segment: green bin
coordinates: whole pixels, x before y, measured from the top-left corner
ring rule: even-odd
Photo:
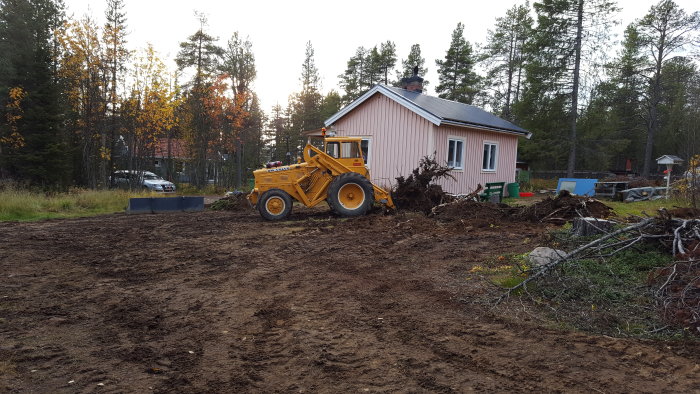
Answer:
[[[507,184],[507,188],[509,197],[514,198],[518,198],[519,196],[519,183],[515,182],[516,183],[511,183]]]

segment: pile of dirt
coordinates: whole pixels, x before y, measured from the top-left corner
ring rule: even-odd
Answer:
[[[447,204],[441,205],[434,208],[431,214],[438,220],[447,222],[463,220],[480,220],[492,223],[498,222],[508,218],[521,208],[513,207],[503,204],[484,203],[471,200],[462,200]]]
[[[636,177],[632,178],[623,176],[619,176],[615,177],[612,177],[601,180],[600,182],[627,182],[629,188],[650,187],[655,187],[662,186],[662,182],[659,180],[643,178],[644,177]]]
[[[571,195],[567,190],[563,190],[554,198],[549,197],[535,204],[522,208],[519,212],[515,212],[513,216],[517,219],[526,221],[547,222],[562,224],[570,220],[580,216],[600,218],[608,218],[612,213],[612,208],[598,200],[586,197]]]
[[[687,219],[698,218],[700,217],[700,209],[694,208],[684,207],[674,208],[675,209],[668,210],[668,212],[672,217],[679,218]]]
[[[250,210],[251,208],[250,204],[246,198],[245,193],[237,192],[238,193],[233,193],[212,203],[208,208],[212,210],[225,211],[237,211]]]
[[[420,160],[419,167],[413,170],[411,175],[406,178],[402,176],[396,178],[397,184],[392,193],[392,198],[397,208],[404,210],[419,211],[428,214],[434,207],[444,203],[452,201],[453,197],[444,192],[441,186],[434,183],[436,181],[443,178],[455,178],[449,173],[453,170],[449,167],[438,164],[434,157],[425,156]]]

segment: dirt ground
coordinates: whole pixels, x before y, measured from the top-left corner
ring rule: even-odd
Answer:
[[[468,274],[471,267],[502,253],[525,252],[535,247],[546,228],[539,224],[493,223],[479,219],[446,223],[418,215],[371,216],[347,220],[330,217],[325,211],[299,209],[288,222],[265,222],[254,212],[211,212],[131,216],[120,214],[92,218],[0,225],[0,392],[504,392],[700,392],[700,346],[698,342],[619,339],[541,327],[525,315],[497,315],[485,303],[500,292],[488,283]]]

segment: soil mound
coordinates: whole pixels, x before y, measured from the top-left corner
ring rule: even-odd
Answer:
[[[685,219],[691,219],[700,217],[700,210],[695,208],[675,208],[668,211],[669,214],[673,217]]]
[[[548,197],[540,202],[524,208],[520,211],[514,214],[515,218],[522,220],[530,221],[549,222],[562,224],[572,219],[580,216],[600,218],[608,218],[612,213],[612,208],[598,200],[586,197],[574,196],[567,191],[563,190],[559,195],[554,198]]]
[[[624,176],[617,176],[603,179],[599,182],[628,182],[628,188],[651,187],[655,187],[662,186],[662,182],[658,180],[654,180],[648,179],[641,177],[636,177],[632,178]]]
[[[240,192],[228,195],[225,197],[216,201],[210,205],[209,209],[213,210],[226,211],[238,211],[249,210],[251,209],[250,204],[246,198],[245,193]]]
[[[484,203],[471,200],[464,200],[442,205],[435,207],[432,211],[432,215],[439,220],[447,222],[462,220],[483,220],[491,222],[497,222],[505,219],[511,216],[518,208],[513,207],[503,204]]]

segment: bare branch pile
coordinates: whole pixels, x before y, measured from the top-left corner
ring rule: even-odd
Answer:
[[[238,192],[229,195],[216,201],[209,206],[209,209],[213,210],[236,211],[251,210],[250,204],[246,198],[246,194]]]
[[[649,275],[649,285],[659,286],[656,292],[657,304],[665,321],[672,325],[682,327],[696,335],[700,335],[700,219],[684,219],[672,218],[668,212],[662,210],[659,217],[646,219],[604,235],[530,272],[530,276],[519,284],[509,289],[495,303],[500,303],[518,289],[526,289],[529,284],[550,274],[566,264],[576,264],[576,260],[610,257],[625,250],[650,242],[660,244],[676,257],[677,261],[667,267],[657,269]]]

